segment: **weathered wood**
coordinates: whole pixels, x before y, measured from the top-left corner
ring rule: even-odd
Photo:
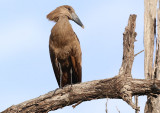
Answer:
[[[156,49],[155,61],[153,65],[154,43],[154,39],[156,35],[156,22],[157,6],[157,0],[144,0],[145,9],[144,16],[144,42],[145,58],[145,62],[144,66],[145,70],[145,78],[148,79],[155,79],[156,75],[157,77],[157,73],[156,73],[158,68],[157,67],[157,62],[158,58],[157,54],[158,54]],[[159,102],[159,100],[156,96],[156,98],[150,95],[148,95],[147,98],[147,100],[144,112],[147,113],[160,113]]]
[[[71,105],[80,101],[88,101],[96,99],[106,98],[112,98],[121,99],[130,95],[131,94],[132,96],[137,95],[147,95],[151,93],[156,94],[160,94],[160,90],[156,90],[156,88],[154,88],[154,80],[150,80],[132,79],[124,80],[124,77],[116,76],[116,77],[108,79],[91,81],[79,84],[72,85],[72,88],[71,86],[67,86],[62,89],[57,89],[56,91],[52,91],[46,94],[34,99],[24,102],[20,104],[11,106],[11,107],[1,113],[18,113],[16,112],[25,113],[46,113],[52,110],[54,110],[67,106]],[[155,84],[159,89],[160,87],[160,80],[155,80]]]
[[[135,55],[134,54],[134,43],[136,39],[135,40],[137,33],[135,32],[136,22],[136,15],[130,15],[128,22],[128,25],[127,25],[123,34],[123,58],[121,67],[119,73],[120,76],[124,75],[124,77],[128,79],[128,78],[132,78],[131,72],[134,59]],[[132,101],[132,95],[129,91],[128,93],[124,94],[125,95],[121,98],[125,101],[130,105],[131,105],[133,109],[136,109],[136,111],[139,111],[139,107],[135,104]]]
[[[128,23],[128,25],[127,25],[123,34],[123,55],[122,64],[119,72],[119,76],[120,75],[124,74],[126,77],[132,77],[131,75],[131,71],[134,58],[134,44],[136,35],[137,35],[135,31],[136,23],[136,15],[130,15]]]
[[[156,47],[156,52],[155,65],[155,75],[154,73],[155,77],[153,78],[157,78],[155,79],[160,80],[160,5],[159,3],[159,7],[157,15],[158,19],[157,20],[158,25],[157,28],[157,35],[158,37],[156,43],[157,44]],[[159,1],[160,3],[160,0]]]
[[[157,30],[158,30],[157,34],[158,36],[156,40],[156,51],[155,56],[154,69],[154,73],[152,79],[155,79],[160,80],[160,9],[158,9],[157,16],[158,18],[157,19],[158,25]],[[148,106],[149,110],[146,112],[155,113],[160,113],[160,95],[157,95],[157,97],[148,96],[150,97],[148,101]]]
[[[145,78],[147,79],[151,79],[153,74],[152,75],[153,71],[153,66],[152,68],[153,63],[153,59],[154,45],[154,38],[155,28],[156,12],[157,0],[144,0],[144,9],[145,7],[144,14],[144,44],[145,58],[144,62]]]
[[[136,96],[138,95],[134,96],[134,100],[135,100],[136,107],[138,107],[138,96]],[[135,113],[139,113],[139,111],[137,110],[135,110]]]

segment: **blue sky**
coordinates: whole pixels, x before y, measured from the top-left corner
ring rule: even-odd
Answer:
[[[71,5],[75,10],[85,27],[85,29],[83,29],[73,22],[71,21],[72,26],[79,38],[81,44],[82,54],[82,61],[83,75],[82,80],[83,82],[113,77],[118,74],[122,62],[123,42],[123,33],[130,14],[137,14],[137,24],[136,29],[137,35],[136,39],[139,40],[135,44],[135,54],[143,49],[143,27],[144,5],[143,0],[119,0],[100,0],[102,1],[94,0],[90,1],[80,0],[42,0],[24,0],[26,1],[18,0],[0,0],[0,15],[1,13],[0,22],[0,92],[0,111],[1,111],[14,104],[20,103],[26,100],[34,98],[46,93],[57,88],[58,86],[54,76],[50,60],[48,46],[50,32],[55,23],[47,20],[46,15],[57,7],[63,5]],[[106,99],[101,99],[82,103],[74,109],[70,106],[56,111],[53,113],[86,113],[90,112],[95,113],[105,113],[105,107]],[[124,101],[116,99],[108,99],[108,113],[117,113],[116,107],[123,113],[129,112],[130,113],[136,112],[127,104]],[[132,71],[133,78],[144,79],[144,53],[142,53],[135,58]],[[139,104],[141,107],[141,113],[143,113],[146,97],[142,95],[139,99]]]

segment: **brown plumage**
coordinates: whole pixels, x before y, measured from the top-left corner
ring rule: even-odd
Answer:
[[[55,26],[52,28],[49,42],[49,46],[50,56],[53,68],[59,87],[64,87],[65,85],[78,83],[81,82],[82,77],[81,60],[81,50],[79,41],[75,33],[72,28],[71,23],[70,25],[69,20],[73,20],[75,22],[83,28],[83,25],[78,17],[75,13],[74,9],[71,6],[65,5],[57,8],[53,11],[48,14],[47,17],[49,20],[54,21],[56,22]]]

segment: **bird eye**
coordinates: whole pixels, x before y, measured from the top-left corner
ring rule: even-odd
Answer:
[[[69,11],[72,11],[70,10],[72,9],[68,8]]]

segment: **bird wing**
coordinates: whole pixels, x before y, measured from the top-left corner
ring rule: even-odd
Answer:
[[[60,67],[59,69],[57,58],[56,59],[55,54],[51,47],[49,47],[50,57],[52,65],[55,75],[57,82],[60,88]]]
[[[75,45],[77,46],[74,46],[73,51],[73,53],[71,57],[72,67],[73,73],[72,82],[74,83],[78,83],[82,81],[82,72],[81,59],[81,55],[82,53],[81,52],[80,43],[78,38],[76,34],[74,32],[75,36],[75,40],[76,40],[74,45]]]
[[[60,88],[62,84],[62,88],[63,87],[68,84],[71,84],[71,74],[72,74],[72,83],[75,84],[81,82],[82,77],[82,73],[81,68],[82,70],[81,63],[81,55],[78,55],[79,52],[75,54],[70,56],[70,58],[66,59],[66,61],[62,63],[58,62],[57,57],[56,59],[55,54],[53,50],[52,49],[51,47],[50,50],[50,56],[53,68],[57,82]],[[66,62],[68,62],[70,66],[68,67],[67,67],[63,64]],[[60,80],[60,69],[62,72],[62,80]],[[59,68],[59,63],[62,66],[60,67]],[[70,69],[72,69],[72,73],[70,71]],[[62,68],[63,70],[63,71],[61,70]]]
[[[73,56],[71,56],[72,68],[73,72],[72,76],[73,74],[72,78],[72,82],[73,84],[78,83],[80,83],[82,78],[82,73],[81,68],[82,70],[81,66],[80,62],[79,62],[76,60],[77,58]]]

